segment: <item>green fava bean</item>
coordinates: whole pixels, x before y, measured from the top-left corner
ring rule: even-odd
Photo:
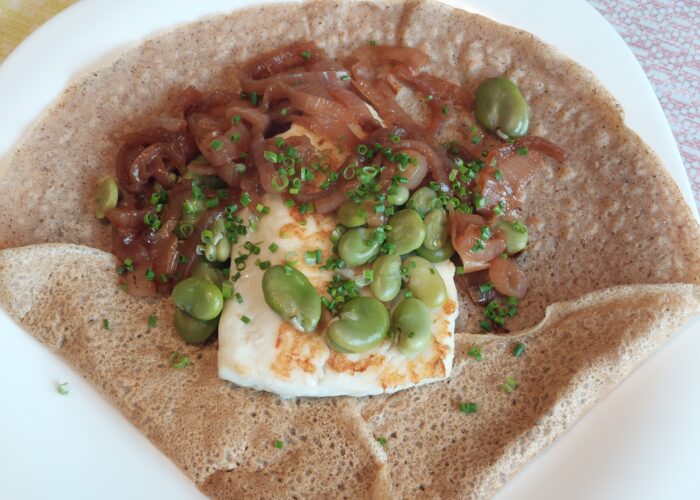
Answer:
[[[316,328],[321,316],[321,299],[316,289],[304,274],[293,268],[281,265],[275,265],[265,271],[262,281],[262,287],[265,300],[269,307],[298,330],[306,332],[313,332]]]
[[[434,207],[438,201],[436,192],[429,188],[424,186],[415,191],[408,200],[407,207],[416,211],[422,218]]]
[[[204,321],[212,320],[219,315],[223,307],[223,297],[220,289],[212,283],[203,279],[195,277],[190,277],[177,284],[173,290],[172,297],[175,305],[197,319]]]
[[[423,246],[422,246],[415,251],[419,256],[424,258],[432,263],[437,263],[445,261],[451,258],[455,251],[448,237],[444,245],[440,248],[436,250],[430,250]]]
[[[361,226],[367,223],[367,213],[365,207],[361,204],[357,204],[351,201],[347,201],[338,209],[338,222],[347,227],[356,227]]]
[[[399,206],[405,204],[409,198],[410,192],[406,187],[394,185],[390,187],[387,191],[387,201],[391,204],[395,206]]]
[[[448,238],[447,212],[441,208],[432,209],[425,217],[424,221],[426,232],[425,238],[423,244],[424,247],[430,250],[437,250],[443,247]]]
[[[418,212],[412,209],[405,209],[398,212],[389,219],[389,224],[391,227],[387,238],[388,242],[395,245],[395,253],[399,255],[403,255],[419,248],[423,243],[426,233],[425,225]]]
[[[506,138],[514,138],[523,136],[528,131],[529,121],[529,110],[527,102],[516,85],[508,79],[495,77],[486,80],[480,84],[476,91],[475,113],[477,119],[482,126]]]
[[[343,350],[355,353],[363,353],[375,347],[383,342],[387,336],[390,323],[389,313],[386,308],[379,300],[369,297],[357,297],[347,302],[342,308],[339,319],[330,323],[327,333],[330,348],[338,347]]]
[[[447,292],[445,284],[441,276],[430,262],[423,258],[418,256],[414,256],[407,259],[404,263],[404,267],[407,271],[408,283],[408,289],[412,292],[413,296],[423,301],[427,306],[432,308],[437,307],[443,304],[447,297]]]
[[[432,321],[429,309],[422,301],[416,298],[406,298],[397,305],[392,314],[392,329],[398,341],[397,347],[400,352],[407,356],[413,356],[418,354],[424,350],[429,344],[432,336]]]
[[[218,269],[209,264],[205,261],[199,258],[198,258],[194,264],[191,274],[191,277],[199,278],[214,284],[219,288],[221,288],[223,281],[223,273]]]
[[[370,289],[376,298],[383,302],[388,302],[395,298],[398,294],[400,290],[402,282],[401,273],[401,258],[397,255],[386,255],[380,257],[375,260],[372,266],[373,276],[373,280],[370,285]]]
[[[373,240],[374,232],[372,229],[364,228],[352,228],[345,232],[338,242],[338,253],[340,257],[348,266],[353,267],[361,265],[366,263],[379,252],[380,244]]]
[[[518,221],[500,221],[496,226],[496,228],[500,229],[506,234],[506,252],[510,255],[520,252],[527,246],[528,240],[528,230],[525,225]]]
[[[94,214],[98,219],[102,219],[105,217],[108,210],[116,207],[118,202],[118,188],[116,182],[111,178],[107,177],[102,180],[95,194]]]
[[[218,318],[207,321],[199,320],[188,314],[181,309],[175,308],[174,323],[176,330],[182,339],[188,343],[193,344],[199,344],[204,342],[216,329],[218,325]]]

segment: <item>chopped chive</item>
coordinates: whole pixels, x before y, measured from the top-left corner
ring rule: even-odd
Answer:
[[[59,394],[63,396],[69,394],[68,383],[64,382],[65,383],[61,383],[56,386],[56,389]]]
[[[152,328],[156,326],[157,322],[157,317],[155,314],[151,314],[148,319],[148,326]]]
[[[169,356],[168,360],[169,364],[174,368],[178,369],[182,369],[191,364],[189,358],[185,355],[177,351],[175,351]]]
[[[288,114],[289,109],[285,107],[281,109],[280,114],[283,118],[284,117]]]
[[[442,109],[442,113],[446,115],[448,114],[450,110],[448,106],[446,104]]]
[[[236,292],[235,295],[234,295],[238,303],[241,304],[244,302],[242,295],[238,292]]]
[[[280,440],[275,440],[274,443],[274,447],[278,449],[282,449],[284,446],[284,442]]]
[[[240,203],[245,207],[247,207],[250,203],[252,201],[250,195],[246,192],[244,192],[241,196]]]
[[[243,323],[248,324],[251,322],[251,319],[245,315],[242,315],[240,319]]]
[[[268,247],[269,251],[273,253],[275,253],[279,248],[278,244],[274,243],[271,243]]]
[[[259,97],[257,92],[252,92],[250,95],[250,100],[251,104],[255,107],[258,105],[259,101]]]
[[[230,140],[235,143],[236,142],[240,141],[241,137],[240,134],[235,133],[230,136]]]
[[[310,51],[308,50],[304,50],[301,54],[302,58],[309,61],[312,55]]]
[[[342,75],[341,78],[342,81],[347,81],[351,79],[351,77],[350,76],[346,74],[347,75]]]
[[[499,169],[496,169],[494,173],[494,177],[496,181],[500,181],[501,180],[503,176],[503,172]]]
[[[470,402],[466,403],[461,403],[459,406],[460,412],[467,414],[469,414],[476,413],[478,408],[477,403],[473,402]]]
[[[110,323],[109,319],[103,319],[103,328],[106,330],[110,330]]]
[[[155,272],[151,269],[150,268],[145,271],[145,276],[148,281],[154,281],[155,279]]]
[[[377,438],[376,437],[377,442],[382,446],[385,446],[387,441],[387,440],[385,437],[381,436]]]
[[[480,323],[480,328],[485,331],[490,331],[492,328],[491,324],[489,320],[482,320]]]
[[[210,145],[212,150],[216,151],[220,150],[223,146],[223,142],[222,141],[218,139],[214,139],[211,143],[211,145]]]
[[[465,274],[465,270],[463,266],[457,266],[455,269],[455,274],[457,275],[461,275]]]
[[[482,359],[482,351],[480,346],[472,346],[467,352],[468,356],[473,358],[477,361],[481,361]]]
[[[518,388],[518,382],[512,375],[507,377],[506,381],[501,385],[502,390],[507,394],[511,394],[514,390]]]
[[[483,293],[485,293],[493,289],[495,287],[489,282],[479,285],[479,290]]]
[[[517,150],[518,155],[523,156],[527,155],[528,154],[528,150],[527,146],[521,146],[523,147],[519,147]]]
[[[376,40],[372,39],[370,40],[369,41],[369,45],[373,47],[377,45],[377,44]]]
[[[518,358],[521,357],[525,350],[525,346],[522,342],[518,342],[515,347],[513,351],[513,355]]]
[[[208,208],[213,208],[218,206],[219,204],[219,199],[218,197],[215,197],[211,198],[207,198],[205,201],[205,206]]]
[[[271,264],[270,261],[266,261],[260,261],[256,262],[256,263],[261,270],[265,270],[270,268]]]
[[[221,288],[223,300],[224,299],[226,300],[231,298],[233,293],[233,288],[231,283],[227,281],[226,281],[222,283],[222,288]]]
[[[280,163],[280,159],[277,153],[267,150],[268,151],[264,151],[263,155],[266,160],[271,162],[274,163]]]
[[[231,121],[232,123],[237,125],[238,124],[241,122],[241,116],[239,115],[233,115],[231,119]]]

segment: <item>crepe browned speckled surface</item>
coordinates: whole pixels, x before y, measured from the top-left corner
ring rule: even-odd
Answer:
[[[315,2],[245,10],[211,18],[162,34],[125,53],[114,64],[86,76],[69,89],[33,129],[0,176],[0,212],[5,216],[0,232],[0,249],[47,242],[84,245],[41,245],[0,251],[0,303],[22,326],[78,369],[208,494],[217,497],[336,497],[489,496],[530,458],[555,439],[688,318],[700,311],[700,239],[698,225],[660,161],[624,123],[617,104],[589,73],[527,33],[433,2]],[[517,82],[531,106],[531,131],[565,147],[568,159],[562,166],[548,161],[528,186],[525,214],[533,242],[521,260],[532,285],[512,326],[516,329],[536,325],[552,303],[548,318],[524,337],[527,353],[520,359],[511,356],[512,342],[457,334],[454,375],[446,382],[381,397],[283,401],[273,395],[237,388],[216,378],[216,345],[201,349],[184,345],[171,329],[172,306],[168,299],[133,299],[115,287],[113,256],[96,249],[109,250],[109,228],[95,220],[90,209],[97,180],[112,171],[120,136],[163,107],[185,85],[237,89],[236,67],[253,55],[299,39],[312,39],[332,55],[344,55],[368,41],[419,47],[432,56],[432,72],[472,90],[485,77],[503,74]],[[195,364],[179,371],[168,366],[167,357],[175,350],[188,353]],[[473,307],[465,299],[457,329],[473,330]],[[484,360],[478,363],[464,353],[475,341],[484,347]],[[498,388],[509,374],[518,380],[519,388],[509,396]],[[477,401],[479,413],[467,416],[457,410],[460,401]],[[155,311],[160,319],[156,328],[148,329],[146,319]],[[286,441],[283,453],[271,446],[274,438]],[[110,317],[112,331],[101,330],[103,317]],[[469,119],[453,128],[466,134]],[[387,436],[386,447],[379,446],[374,437]]]

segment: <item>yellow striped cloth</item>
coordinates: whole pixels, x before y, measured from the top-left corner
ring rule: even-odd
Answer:
[[[50,18],[76,1],[77,0],[0,0],[0,62],[4,60],[16,46],[42,24]]]

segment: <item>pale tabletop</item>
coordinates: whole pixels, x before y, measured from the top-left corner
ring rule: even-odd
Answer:
[[[588,0],[591,4],[612,24],[632,50],[652,83],[675,137],[692,186],[696,204],[700,203],[700,0]],[[0,0],[0,62],[26,37],[45,21],[76,1],[74,0]]]

